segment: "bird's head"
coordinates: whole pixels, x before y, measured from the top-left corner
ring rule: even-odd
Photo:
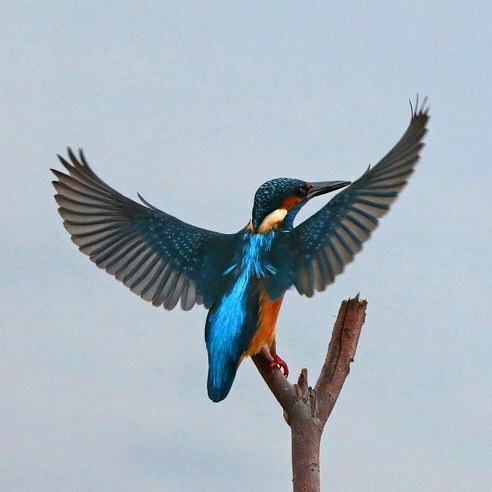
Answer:
[[[351,183],[347,181],[307,182],[298,179],[288,178],[276,178],[265,183],[260,186],[255,195],[251,224],[251,228],[254,233],[265,233],[273,229],[289,229],[293,227],[293,221],[295,217],[304,204],[312,198],[345,187]]]

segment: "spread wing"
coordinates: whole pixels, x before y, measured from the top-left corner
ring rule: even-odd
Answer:
[[[234,236],[219,233],[192,226],[154,207],[140,197],[144,205],[127,198],[103,182],[88,165],[82,152],[77,156],[68,148],[69,163],[65,158],[58,156],[68,174],[52,170],[58,179],[52,183],[57,191],[55,198],[60,206],[58,210],[73,241],[99,267],[104,269],[141,297],[157,306],[162,305],[167,309],[173,309],[181,298],[182,309],[190,310],[196,302],[210,308],[216,296],[213,289],[220,288],[222,272],[230,265]]]
[[[387,213],[391,204],[396,200],[398,194],[405,185],[419,158],[419,152],[423,145],[422,140],[426,132],[426,125],[429,118],[425,100],[423,105],[412,110],[412,117],[408,128],[400,140],[378,164],[368,170],[358,179],[328,202],[328,204],[285,236],[289,248],[293,253],[293,282],[299,293],[312,296],[315,290],[322,291],[343,271],[345,265],[353,260],[355,254],[361,250],[363,242],[369,238],[371,233],[378,225],[378,219]]]

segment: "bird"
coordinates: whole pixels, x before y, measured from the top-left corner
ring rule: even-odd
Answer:
[[[82,150],[77,155],[68,147],[68,158],[57,155],[66,172],[51,169],[57,179],[53,182],[58,211],[73,242],[100,268],[112,275],[144,300],[171,311],[179,302],[185,312],[197,304],[206,307],[205,340],[208,357],[207,391],[212,402],[221,402],[229,394],[239,366],[245,358],[266,350],[272,365],[288,377],[288,366],[276,353],[276,322],[286,291],[294,287],[298,293],[308,297],[325,290],[354,258],[406,183],[419,159],[429,115],[426,100],[419,106],[418,99],[414,107],[410,102],[411,116],[409,125],[398,143],[377,163],[352,182],[343,180],[314,182],[291,178],[275,178],[261,185],[255,193],[251,217],[246,226],[234,234],[220,233],[191,225],[157,208],[138,194],[141,204],[126,197],[105,183],[90,167]],[[315,213],[295,227],[294,220],[303,206],[312,199],[341,189]]]

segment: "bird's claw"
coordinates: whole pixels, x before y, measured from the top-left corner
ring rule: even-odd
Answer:
[[[289,374],[289,370],[287,365],[285,361],[279,357],[276,353],[271,353],[272,360],[270,363],[270,367],[278,367],[281,371],[283,375],[287,378]]]

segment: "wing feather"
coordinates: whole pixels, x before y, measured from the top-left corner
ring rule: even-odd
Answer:
[[[284,236],[288,250],[293,252],[294,262],[293,282],[300,293],[309,296],[314,295],[314,290],[321,291],[329,284],[333,282],[335,277],[343,271],[345,265],[353,261],[354,255],[361,250],[363,242],[367,240],[378,224],[378,219],[385,215],[412,173],[419,158],[419,151],[424,145],[422,141],[427,130],[428,110],[424,101],[423,105],[413,110],[409,126],[400,140],[376,166],[370,168],[356,181],[337,195],[319,211]]]
[[[206,299],[208,308],[215,300],[210,286],[220,282],[222,267],[231,261],[233,235],[222,234],[189,225],[151,205],[143,199],[143,205],[127,198],[109,186],[94,173],[88,164],[81,150],[77,156],[68,148],[68,159],[58,156],[67,173],[52,170],[57,179],[53,184],[57,192],[55,196],[64,225],[71,236],[72,241],[98,266],[104,269],[141,297],[157,306],[162,305],[167,309],[173,309],[181,298],[181,306],[187,310]]]

